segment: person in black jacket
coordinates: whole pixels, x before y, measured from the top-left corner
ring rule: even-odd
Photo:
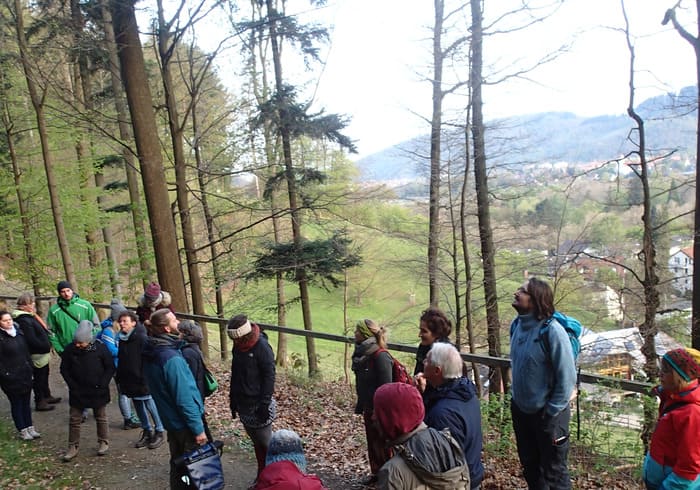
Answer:
[[[92,408],[96,422],[98,444],[97,455],[101,456],[107,454],[109,447],[109,434],[108,419],[106,407],[110,400],[110,392],[109,385],[115,369],[111,354],[105,345],[95,340],[92,334],[94,326],[90,320],[81,320],[74,334],[74,341],[66,346],[62,355],[60,371],[68,386],[70,411],[69,416],[69,447],[62,459],[67,462],[78,456],[81,426],[84,409]]]
[[[275,362],[273,352],[265,335],[256,324],[250,322],[246,315],[237,315],[230,319],[227,325],[227,334],[233,341],[230,392],[230,408],[233,419],[238,415],[246,431],[253,443],[259,475],[264,468],[267,450],[272,433],[271,425],[276,415],[276,403],[273,397],[275,381]]]
[[[184,320],[179,323],[178,328],[181,339],[186,342],[181,351],[195,380],[199,392],[203,401],[206,401],[205,373],[206,369],[205,367],[203,354],[200,347],[203,337],[201,326],[192,320]],[[204,428],[209,440],[213,440],[212,436],[209,429],[205,414],[203,417]]]
[[[59,403],[62,399],[51,395],[49,384],[49,366],[51,345],[49,337],[49,330],[42,318],[36,313],[35,304],[35,298],[32,293],[26,292],[17,297],[17,308],[12,314],[23,333],[30,353],[33,369],[33,386],[35,406],[37,411],[49,411],[54,409],[53,404]]]
[[[378,387],[384,384],[392,382],[392,357],[386,350],[386,344],[384,330],[372,320],[366,319],[357,322],[355,329],[355,349],[352,356],[352,368],[356,377],[356,387],[357,401],[355,409],[355,414],[362,414],[366,433],[368,456],[371,474],[362,482],[368,484],[376,482],[377,474],[382,465],[391,457],[391,453],[387,447],[373,420],[373,397]]]
[[[132,399],[142,427],[142,433],[140,439],[135,444],[136,448],[147,447],[154,450],[165,442],[163,425],[155,403],[149,391],[143,372],[142,350],[147,340],[147,333],[145,327],[137,321],[137,315],[131,311],[125,310],[120,312],[117,319],[120,329],[119,333],[118,360],[116,371],[116,380],[124,394]],[[149,421],[149,413],[153,422]]]
[[[11,415],[16,428],[19,432],[20,438],[24,440],[31,440],[40,436],[33,426],[30,401],[32,386],[32,368],[29,351],[23,333],[12,320],[11,314],[7,311],[0,311],[0,388],[6,395],[10,403]]]

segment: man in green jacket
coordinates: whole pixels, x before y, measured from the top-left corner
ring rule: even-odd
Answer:
[[[64,280],[57,283],[57,289],[59,296],[55,305],[50,308],[47,317],[47,323],[52,334],[50,337],[51,343],[54,348],[60,356],[63,352],[65,347],[73,342],[73,337],[78,325],[81,320],[89,320],[95,325],[99,325],[99,318],[93,306],[87,301],[81,298],[73,290],[70,283]]]

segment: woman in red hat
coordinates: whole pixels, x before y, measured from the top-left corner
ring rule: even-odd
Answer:
[[[672,489],[677,490],[693,490],[700,489],[700,444],[697,439],[700,432],[700,392],[698,388],[700,373],[700,351],[690,348],[683,348],[669,351],[663,355],[660,365],[660,386],[655,388],[655,392],[660,398],[659,419],[651,440],[649,450],[644,462],[643,476],[647,489],[652,490]]]

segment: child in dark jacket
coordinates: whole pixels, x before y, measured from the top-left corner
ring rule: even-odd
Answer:
[[[92,334],[93,324],[88,320],[83,320],[79,324],[73,338],[73,342],[66,347],[62,356],[60,371],[69,388],[69,403],[70,407],[69,430],[69,445],[68,450],[63,457],[63,461],[70,461],[78,455],[83,410],[92,407],[96,422],[98,442],[97,454],[101,456],[106,454],[109,448],[108,441],[109,433],[106,407],[110,400],[109,384],[115,369],[112,357],[106,346],[100,342],[95,341]]]

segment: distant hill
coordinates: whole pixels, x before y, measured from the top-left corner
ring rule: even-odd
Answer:
[[[636,134],[629,132],[635,123],[625,114],[582,117],[566,112],[547,112],[491,121],[487,123],[486,139],[488,156],[498,155],[499,162],[503,163],[523,161],[532,162],[554,162],[585,163],[610,160],[622,156],[634,148],[628,137],[636,139]],[[674,150],[682,157],[694,157],[697,112],[695,87],[686,87],[677,94],[667,94],[647,99],[637,106],[636,110],[645,120],[648,149],[661,153]],[[361,181],[412,180],[425,175],[429,152],[429,137],[426,135],[409,140],[358,160],[356,164],[361,172]],[[443,149],[443,155],[449,154],[454,155],[463,154],[463,137],[457,133],[446,137],[443,144],[449,146],[449,152]],[[458,142],[449,145],[450,140]]]

